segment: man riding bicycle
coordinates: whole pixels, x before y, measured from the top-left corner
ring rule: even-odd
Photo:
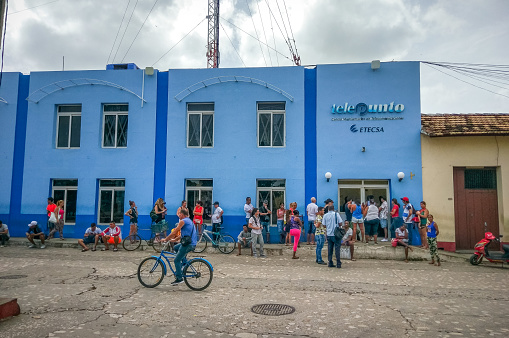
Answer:
[[[193,221],[189,217],[189,213],[187,209],[182,208],[178,214],[180,220],[174,231],[162,241],[165,242],[170,241],[176,238],[180,232],[181,238],[181,242],[174,247],[175,252],[177,253],[174,259],[175,269],[175,275],[176,279],[170,285],[177,285],[183,282],[182,269],[183,260],[186,258],[188,252],[192,251],[195,249],[197,242],[197,233]]]

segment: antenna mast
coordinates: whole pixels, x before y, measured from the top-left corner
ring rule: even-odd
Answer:
[[[207,59],[207,68],[219,68],[219,0],[208,0],[208,32]]]

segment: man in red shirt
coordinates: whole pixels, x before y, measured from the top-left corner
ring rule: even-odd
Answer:
[[[48,204],[46,209],[47,211],[47,218],[48,216],[47,224],[47,228],[49,233],[55,226],[55,224],[50,222],[49,219],[51,215],[55,210],[57,206],[56,205],[54,202],[54,200],[52,197],[48,197]],[[59,219],[57,218],[56,218],[57,220]]]
[[[105,229],[101,234],[102,239],[105,246],[101,251],[109,250],[109,246],[108,242],[110,238],[113,238],[114,246],[113,252],[114,251],[118,251],[117,246],[120,241],[120,233],[121,231],[119,227],[115,225],[115,221],[111,221],[108,228]]]

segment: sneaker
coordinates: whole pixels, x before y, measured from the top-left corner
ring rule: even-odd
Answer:
[[[387,238],[384,238],[380,241],[385,242],[389,241],[388,240]]]
[[[27,247],[29,248],[33,248],[37,247],[33,244],[32,244]]]
[[[0,245],[0,248],[6,247],[4,245]]]
[[[171,284],[173,286],[183,283],[185,281],[182,278],[178,279],[180,278],[176,278]]]
[[[41,245],[40,247],[41,249],[45,249],[47,247],[45,245]]]

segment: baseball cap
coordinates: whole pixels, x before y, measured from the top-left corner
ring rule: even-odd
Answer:
[[[217,201],[213,203],[215,204],[213,205],[219,205],[219,202]]]
[[[35,221],[33,221],[28,225],[31,227],[37,226],[39,224]]]
[[[332,199],[328,198],[324,201],[324,204],[329,204],[327,203],[333,202]]]
[[[409,202],[409,198],[408,197],[405,197],[401,198],[402,201]]]

